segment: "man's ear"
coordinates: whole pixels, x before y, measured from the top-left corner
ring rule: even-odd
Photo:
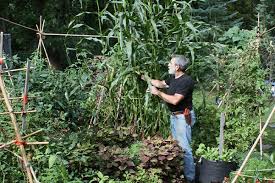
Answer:
[[[178,65],[175,65],[176,71],[180,71],[178,70],[180,69]]]

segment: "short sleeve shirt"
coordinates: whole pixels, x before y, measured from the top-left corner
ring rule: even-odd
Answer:
[[[185,74],[183,74],[183,75],[176,79],[174,75],[172,75],[167,79],[165,81],[166,84],[170,86],[169,87],[166,92],[169,95],[179,94],[184,96],[184,98],[176,105],[172,105],[174,104],[167,103],[168,107],[171,112],[182,111],[186,108],[192,109],[192,95],[194,87],[194,82],[191,77]]]

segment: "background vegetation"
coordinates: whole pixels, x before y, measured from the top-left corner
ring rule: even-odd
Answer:
[[[175,142],[167,138],[170,134],[167,108],[165,103],[145,92],[148,84],[140,79],[140,74],[146,74],[153,78],[166,79],[167,64],[172,53],[185,54],[190,60],[191,64],[187,71],[196,81],[196,89],[194,93],[194,105],[198,119],[193,130],[193,148],[197,158],[203,156],[213,160],[241,161],[243,157],[238,155],[246,152],[254,141],[258,131],[259,117],[267,113],[267,108],[271,106],[270,86],[264,81],[272,78],[270,63],[274,63],[274,47],[273,42],[274,30],[261,37],[259,52],[256,42],[256,14],[260,12],[262,32],[274,26],[274,7],[272,0],[218,1],[207,0],[179,1],[164,0],[160,1],[125,0],[121,1],[101,1],[97,0],[63,1],[43,0],[45,1],[6,1],[0,3],[1,16],[22,24],[34,27],[41,15],[46,19],[45,32],[73,33],[103,35],[108,38],[74,38],[46,37],[45,43],[53,64],[59,71],[48,68],[45,61],[36,52],[37,42],[35,33],[1,21],[1,29],[12,34],[12,44],[13,52],[18,54],[12,58],[13,68],[23,67],[26,60],[30,60],[35,69],[31,71],[31,77],[29,90],[31,94],[38,97],[29,101],[28,108],[38,110],[37,114],[28,114],[28,133],[43,128],[42,133],[29,139],[33,141],[50,141],[49,146],[27,146],[28,157],[33,165],[41,182],[182,182],[182,152]],[[1,161],[0,172],[3,182],[21,182],[25,179],[20,161],[4,148],[0,153]],[[24,73],[13,74],[14,88],[5,75],[6,85],[11,96],[21,96],[24,83]],[[217,152],[220,112],[225,112],[226,116],[224,156],[220,159]],[[13,130],[10,126],[8,117],[0,116],[0,142],[7,142],[14,138]],[[262,164],[252,163],[248,166],[253,169],[270,168],[274,165],[271,152]],[[13,103],[15,110],[21,111],[21,101]],[[275,178],[273,174],[259,174],[258,177],[267,176]],[[216,102],[223,99],[222,107],[218,108]],[[75,57],[70,57],[71,49],[75,50]],[[10,150],[17,152],[17,147],[11,146]],[[98,59],[97,54],[105,55],[102,59]],[[6,111],[3,104],[0,111]],[[218,86],[210,92],[214,85]]]

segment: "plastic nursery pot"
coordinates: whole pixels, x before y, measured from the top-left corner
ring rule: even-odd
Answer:
[[[229,177],[229,175],[231,171],[235,171],[237,168],[237,164],[234,162],[216,161],[208,160],[204,158],[201,158],[201,162],[198,164],[199,174],[199,182],[202,183],[222,183],[225,177]]]

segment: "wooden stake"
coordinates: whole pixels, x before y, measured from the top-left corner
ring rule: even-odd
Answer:
[[[27,135],[22,137],[22,139],[24,139],[36,134],[43,131],[43,129],[40,129],[40,130],[33,132]]]
[[[14,139],[13,141],[11,141],[5,144],[2,144],[0,147],[0,149],[10,145],[16,142],[15,141]]]
[[[0,115],[3,114],[21,114],[24,112],[20,111],[22,112],[16,112],[10,111],[12,112],[1,112]],[[36,110],[33,110],[29,111],[24,111],[27,113],[31,113],[38,112]],[[7,99],[8,99],[8,98],[7,97]],[[4,100],[5,100],[5,99],[4,98]]]
[[[46,48],[45,47],[43,40],[42,41],[41,40],[42,46],[44,50],[44,52],[46,56],[49,66],[51,67],[50,59],[49,59]]]
[[[25,82],[23,94],[22,109],[22,131],[24,132],[26,128],[26,117],[27,115],[26,110],[26,106],[28,102],[28,87],[30,66],[30,61],[27,61],[26,70],[25,78]]]
[[[14,100],[23,99],[23,97],[12,97],[7,99],[11,100]],[[37,98],[39,97],[33,96],[28,96],[28,98]],[[0,98],[0,101],[4,100],[4,98]]]
[[[21,68],[17,69],[5,70],[1,71],[2,73],[6,73],[13,72],[26,70],[26,68]],[[34,69],[34,67],[30,67],[30,69]]]
[[[44,144],[45,145],[50,143],[48,142],[26,142],[26,145],[40,145]]]
[[[0,58],[4,59],[3,58],[3,32],[1,32],[0,35]],[[0,71],[4,70],[3,69],[3,67],[1,63],[0,65]],[[4,63],[4,60],[3,61]]]
[[[0,149],[10,145],[16,142],[16,140],[13,140],[9,142],[4,144],[1,144]],[[44,130],[41,130],[43,129],[37,131],[22,137],[22,139],[24,139],[36,134]],[[46,144],[48,144],[47,142]]]
[[[261,161],[263,157],[263,149],[262,136],[260,138],[259,144],[260,142],[260,151]],[[262,129],[262,124],[261,115],[261,111],[259,108],[259,111],[260,123],[259,122],[260,132]]]
[[[222,111],[220,119],[220,130],[219,145],[219,155],[221,159],[222,157],[223,148],[224,142],[224,131],[225,119],[225,115]]]

